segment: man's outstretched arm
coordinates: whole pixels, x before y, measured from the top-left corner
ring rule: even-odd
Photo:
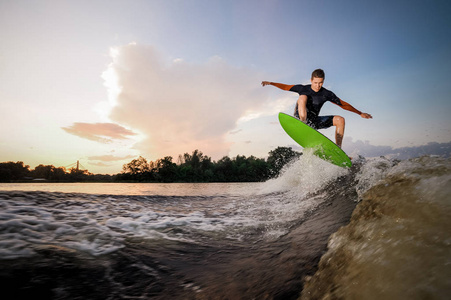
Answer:
[[[355,113],[361,116],[362,118],[371,119],[372,117],[370,114],[366,113],[364,113],[360,111],[355,108],[350,104],[340,99],[341,105],[337,104],[339,106],[344,109]]]
[[[288,91],[295,85],[288,85],[280,83],[271,82],[267,81],[262,81],[262,86],[271,85],[272,85],[279,88],[280,89],[287,91]]]

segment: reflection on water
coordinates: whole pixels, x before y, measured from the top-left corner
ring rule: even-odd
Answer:
[[[93,194],[116,195],[150,195],[173,196],[201,196],[232,195],[247,195],[256,191],[262,183],[47,183],[44,182],[40,183],[0,183],[0,191],[33,191],[52,192],[75,193]]]

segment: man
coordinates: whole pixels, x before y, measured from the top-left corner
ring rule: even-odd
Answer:
[[[364,113],[356,109],[348,103],[340,99],[332,92],[322,87],[324,82],[325,76],[323,69],[318,69],[313,71],[311,78],[311,85],[288,85],[279,83],[263,81],[261,86],[272,85],[283,90],[295,92],[300,95],[295,108],[294,116],[315,129],[324,129],[335,125],[336,129],[335,134],[336,143],[341,149],[345,126],[345,119],[342,117],[337,115],[333,116],[319,116],[319,113],[324,103],[329,101],[339,106],[344,109],[359,114],[362,118],[369,119],[373,118],[370,114]]]

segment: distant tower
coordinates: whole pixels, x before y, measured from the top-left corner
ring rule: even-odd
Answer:
[[[77,160],[76,170],[79,171],[79,161]]]

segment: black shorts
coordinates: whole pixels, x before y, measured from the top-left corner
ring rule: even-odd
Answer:
[[[306,123],[306,124],[315,129],[325,129],[330,127],[333,126],[333,120],[334,116],[333,115],[329,115],[327,116],[319,116],[313,119],[308,119]]]

